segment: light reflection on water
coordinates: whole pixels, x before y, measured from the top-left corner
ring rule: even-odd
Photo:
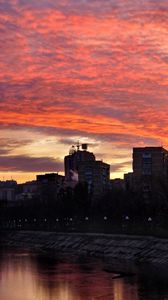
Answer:
[[[90,260],[78,261],[71,258],[63,258],[59,259],[49,258],[35,254],[34,255],[27,253],[17,253],[17,254],[9,252],[10,253],[1,253],[0,258],[0,300],[102,300],[151,300],[155,299],[160,300],[168,300],[168,291],[167,284],[163,286],[161,283],[155,282],[153,278],[148,277],[144,279],[137,276],[131,277],[117,278],[116,274],[110,273],[103,270],[103,264],[95,260]]]

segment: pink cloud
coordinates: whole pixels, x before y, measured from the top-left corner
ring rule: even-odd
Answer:
[[[142,4],[138,1],[108,1],[102,6],[102,0],[83,2],[79,0],[77,4],[74,0],[66,1],[47,1],[43,0],[39,3],[31,1],[11,1],[2,3],[2,12],[0,16],[0,26],[1,34],[0,45],[1,49],[0,58],[0,66],[1,70],[0,77],[0,111],[1,123],[12,127],[13,125],[41,128],[78,131],[85,135],[91,135],[104,137],[112,135],[124,136],[122,141],[116,140],[117,145],[123,144],[129,148],[131,140],[127,140],[127,135],[131,134],[140,143],[139,137],[150,141],[150,138],[168,145],[167,131],[168,127],[167,115],[168,103],[168,91],[167,87],[168,81],[167,71],[168,67],[168,45],[167,8],[166,1],[146,1]]]

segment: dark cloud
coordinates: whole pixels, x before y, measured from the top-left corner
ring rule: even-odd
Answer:
[[[136,145],[140,145],[142,146],[146,144],[154,145],[158,144],[158,140],[154,138],[141,136],[136,135],[133,133],[122,134],[118,133],[114,134],[116,133],[107,134],[103,133],[105,134],[95,134],[94,137],[98,139],[97,140],[101,141],[101,143],[106,142],[110,143],[112,145],[113,143],[114,147],[116,144],[116,148],[120,148],[129,149],[129,150]]]
[[[28,139],[6,138],[0,138],[0,154],[8,154],[12,151],[22,146],[25,146],[31,143],[33,141],[29,139]]]
[[[100,143],[95,140],[95,142],[81,142],[81,136],[78,137],[80,138],[78,138],[74,136],[74,139],[73,136],[70,140],[70,138],[64,138],[58,139],[58,141],[60,144],[69,145],[67,146],[77,145],[78,141],[80,144],[84,144],[85,143],[89,146],[93,147],[97,147],[99,144]]]
[[[71,146],[75,143],[78,142],[72,139],[74,138],[62,138],[57,141],[60,143],[66,145]]]
[[[10,151],[7,149],[2,149],[4,148],[0,149],[0,156],[3,155],[5,155],[9,153]]]
[[[32,131],[35,133],[41,133],[47,136],[56,136],[59,142],[65,145],[69,145],[70,146],[82,138],[90,138],[95,140],[95,143],[88,143],[93,147],[104,142],[108,142],[108,143],[116,145],[118,147],[123,147],[126,149],[130,149],[136,145],[142,146],[150,143],[151,147],[161,142],[157,138],[153,138],[149,136],[135,135],[135,132],[122,134],[123,133],[90,133],[75,129],[54,127],[36,126],[20,125],[13,123],[12,126],[12,130],[18,131],[21,130],[26,131],[24,130]],[[11,125],[7,125],[0,122],[1,130],[6,129],[11,129]],[[16,141],[16,145],[26,145],[26,143],[31,143],[31,140],[20,142]],[[6,140],[5,141],[6,144]]]
[[[120,152],[122,153],[112,153],[111,158],[111,160],[116,160],[114,159],[118,160],[122,160],[125,159],[126,155],[127,157],[127,152],[125,151],[124,153]],[[103,153],[99,152],[96,152],[96,155],[97,159],[101,159],[101,160],[105,159],[109,159],[109,153],[107,152],[108,153],[102,152]],[[123,149],[125,150],[127,149]]]
[[[57,137],[61,137],[65,136],[65,140],[67,136],[72,136],[72,140],[73,138],[73,136],[82,136],[84,135],[83,131],[77,129],[63,128],[55,127],[49,126],[51,127],[27,125],[25,124],[20,125],[15,122],[15,121],[11,124],[7,124],[3,122],[0,121],[1,130],[13,130],[17,132],[18,131],[26,131],[26,130],[31,132],[32,131],[35,133],[40,133],[47,136],[55,135]]]
[[[0,159],[0,170],[1,172],[5,171],[9,171],[14,172],[14,171],[31,172],[56,172],[63,171],[63,163],[60,159],[56,159],[48,157],[31,157],[23,155],[17,156],[2,156],[1,154]]]
[[[28,0],[18,0],[16,5],[22,9],[26,9],[43,12],[49,10],[53,9],[61,11],[64,15],[73,15],[71,14],[80,15],[92,15],[97,16],[102,18],[106,15],[108,15],[112,13],[117,15],[121,18],[130,18],[134,12],[142,10],[142,11],[151,8],[151,10],[160,8],[161,9],[167,9],[167,0],[161,0],[160,1],[154,0],[146,0],[142,1],[134,0],[136,1],[128,0],[107,0],[109,1],[99,0],[85,1],[81,0],[75,1],[77,0],[67,0],[69,1],[59,0],[55,1],[51,0],[41,0],[40,2],[32,0],[26,1]],[[8,9],[11,9],[11,7],[8,3]],[[13,3],[10,0],[9,3]],[[5,8],[5,3],[4,6]]]

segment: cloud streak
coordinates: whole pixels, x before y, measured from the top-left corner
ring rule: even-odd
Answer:
[[[15,172],[21,171],[24,172],[54,172],[63,171],[63,162],[61,162],[58,158],[57,160],[53,158],[47,157],[32,157],[21,155],[23,156],[2,156],[1,154],[0,159],[0,172],[8,171]]]

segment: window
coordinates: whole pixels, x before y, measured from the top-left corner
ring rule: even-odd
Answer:
[[[152,171],[152,158],[151,153],[143,153],[142,158],[142,174],[145,175],[151,175]]]

